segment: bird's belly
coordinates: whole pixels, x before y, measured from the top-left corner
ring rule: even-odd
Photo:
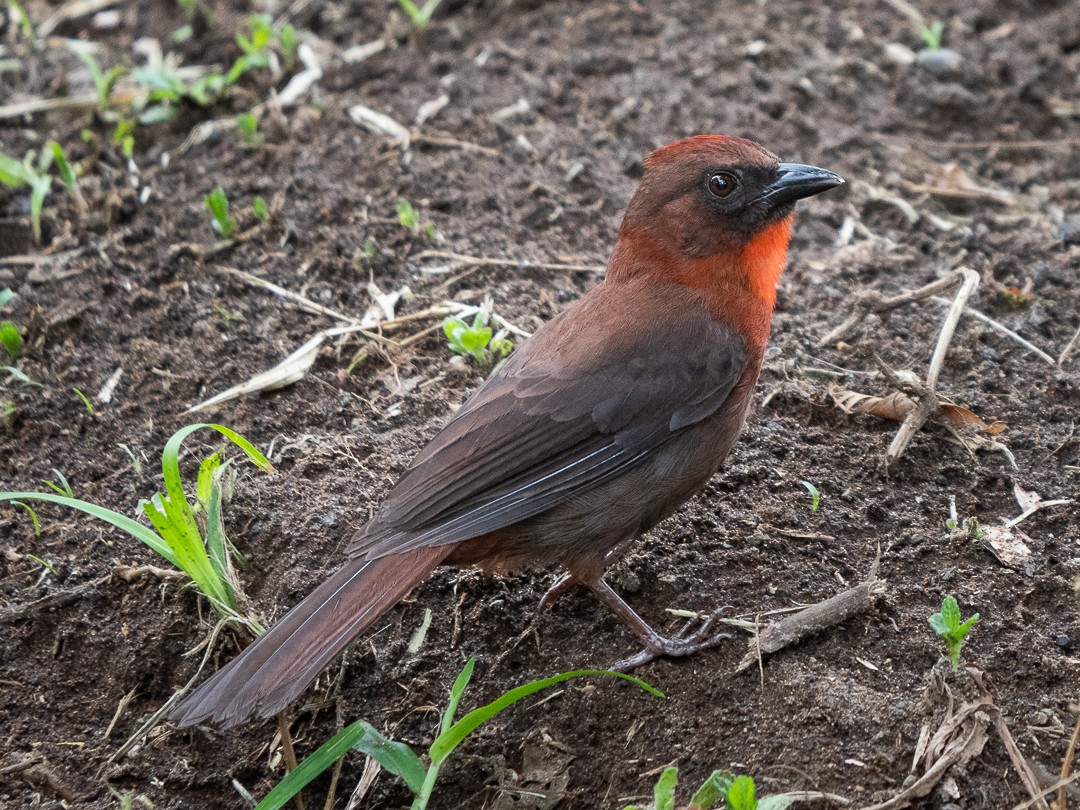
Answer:
[[[720,467],[740,433],[749,401],[732,403],[709,418],[678,433],[642,463],[588,491],[573,496],[544,513],[463,544],[448,562],[481,565],[486,569],[502,571],[527,565],[559,563],[574,570],[602,567],[604,556],[612,549],[658,524],[701,489]]]

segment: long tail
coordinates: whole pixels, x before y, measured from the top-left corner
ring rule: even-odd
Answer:
[[[255,717],[269,717],[281,711],[304,690],[336,653],[405,595],[452,551],[453,545],[422,548],[369,561],[352,561],[315,589],[264,634],[181,703],[170,716],[183,727],[212,719],[229,728]]]

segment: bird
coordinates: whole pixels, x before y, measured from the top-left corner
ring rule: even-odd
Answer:
[[[646,157],[640,182],[625,211],[603,280],[528,338],[452,417],[411,462],[372,517],[350,540],[344,565],[175,708],[170,716],[182,727],[213,720],[226,728],[281,712],[300,695],[337,653],[441,565],[476,566],[495,574],[529,566],[559,566],[566,574],[552,594],[568,582],[585,585],[626,623],[643,645],[630,667],[663,656],[685,656],[712,647],[728,636],[711,632],[712,618],[666,638],[635,612],[603,578],[605,569],[636,539],[684,504],[716,474],[743,428],[760,372],[780,276],[786,263],[795,203],[844,183],[835,172],[784,161],[753,141],[726,135],[697,135],[662,146]]]

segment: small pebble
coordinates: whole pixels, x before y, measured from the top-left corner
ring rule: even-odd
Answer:
[[[1069,650],[1071,647],[1071,640],[1069,636],[1064,634],[1059,634],[1054,639],[1056,644],[1063,650]]]
[[[919,66],[934,74],[941,75],[955,71],[960,65],[962,58],[958,52],[947,48],[927,49],[923,48],[916,55],[916,61]]]
[[[901,43],[889,43],[884,46],[884,54],[889,61],[902,65],[910,65],[916,62],[917,57],[914,51]]]

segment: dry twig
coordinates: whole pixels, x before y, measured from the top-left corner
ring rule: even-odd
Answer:
[[[876,577],[873,571],[869,579],[843,592],[770,625],[763,631],[750,640],[748,651],[736,668],[736,672],[744,671],[758,662],[759,655],[773,653],[842,622],[869,609],[875,598],[886,591],[886,583]]]

